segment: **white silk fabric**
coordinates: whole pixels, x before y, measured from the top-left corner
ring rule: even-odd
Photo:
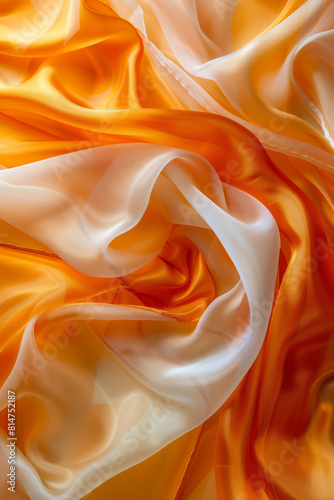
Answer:
[[[128,144],[107,146],[67,154],[0,172],[0,218],[41,242],[80,272],[99,277],[118,277],[134,272],[157,256],[167,241],[173,242],[171,234],[188,238],[201,252],[214,280],[215,296],[198,321],[181,322],[175,316],[126,304],[78,303],[46,310],[32,319],[25,328],[18,356],[11,374],[1,390],[1,408],[6,407],[7,389],[16,389],[21,402],[30,401],[40,405],[41,430],[38,437],[28,436],[24,450],[17,450],[20,480],[30,497],[36,500],[71,500],[81,498],[109,478],[149,457],[171,441],[202,423],[222,405],[250,368],[262,345],[269,319],[273,297],[279,250],[279,235],[273,216],[259,201],[242,191],[221,183],[215,171],[205,159],[188,151],[147,144]],[[66,349],[59,348],[58,356],[47,358],[39,350],[38,337],[48,335],[52,325],[69,334]],[[118,238],[134,231],[142,220],[144,226],[139,233],[133,233],[130,245],[116,244]],[[32,376],[25,373],[33,358],[38,367]],[[98,439],[93,441],[90,417],[98,427]],[[153,224],[145,232],[145,216],[149,210]],[[111,322],[114,326],[110,332],[102,327]],[[0,445],[5,449],[7,442],[3,437]],[[52,450],[52,457],[45,451]]]

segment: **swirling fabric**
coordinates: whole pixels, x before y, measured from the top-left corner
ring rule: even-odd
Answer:
[[[334,3],[329,0],[215,0],[211,2],[195,0],[2,0],[0,7],[0,261],[1,271],[0,498],[26,500],[251,500],[255,499],[332,500],[334,488],[334,381],[333,310],[334,270],[333,197],[334,191],[333,54]],[[15,488],[10,490],[8,414],[8,391],[15,391]]]

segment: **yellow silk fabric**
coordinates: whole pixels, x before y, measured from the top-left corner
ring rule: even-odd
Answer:
[[[6,169],[76,151],[80,162],[82,150],[103,145],[139,142],[178,148],[199,154],[213,166],[222,181],[255,197],[271,212],[279,228],[281,244],[274,305],[264,344],[254,364],[241,383],[221,409],[199,427],[182,436],[143,462],[110,479],[83,498],[93,500],[113,498],[120,500],[251,500],[255,499],[304,500],[331,500],[334,489],[334,438],[333,431],[334,379],[333,310],[334,264],[333,204],[334,174],[316,165],[308,158],[297,158],[287,152],[266,150],[251,132],[229,119],[197,109],[193,111],[159,74],[144,47],[141,35],[130,22],[120,17],[106,0],[55,0],[51,2],[20,0],[4,1],[0,4],[0,164]],[[14,367],[25,326],[37,314],[65,304],[99,302],[136,306],[190,322],[198,321],[215,296],[215,282],[200,250],[166,223],[161,229],[167,241],[161,252],[146,266],[120,278],[103,278],[87,276],[74,269],[41,242],[0,219],[1,285],[1,385]],[[237,49],[283,22],[305,1],[238,1],[231,26],[233,51]],[[283,134],[332,153],[330,147],[317,127],[300,117],[304,114],[292,92],[284,113],[290,113],[290,120]],[[27,443],[43,431],[43,411],[33,401],[17,407],[18,447],[24,455]],[[281,63],[279,55],[289,40],[283,40],[270,55],[265,49],[252,69],[254,75],[278,70]],[[244,113],[250,122],[264,127],[275,114],[265,106],[260,110],[244,95]],[[147,212],[136,230],[148,233],[154,244],[154,213]],[[5,476],[7,466],[5,457],[1,475],[0,498],[9,499]],[[209,93],[229,111],[233,108],[211,83]],[[130,246],[137,237],[134,232],[119,239],[114,246]],[[16,497],[23,500],[29,499],[18,476]],[[163,36],[151,19],[152,40]],[[4,409],[1,413],[1,427],[6,430],[7,414]],[[255,9],[257,23],[249,23],[248,18]],[[306,71],[302,63],[298,69],[302,78]],[[53,450],[43,450],[51,462]],[[76,168],[76,163],[67,165],[68,171]],[[229,260],[222,251],[221,260]],[[42,335],[37,341],[44,344]]]

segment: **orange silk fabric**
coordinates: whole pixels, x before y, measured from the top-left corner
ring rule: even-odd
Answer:
[[[145,460],[108,480],[82,498],[86,499],[149,500],[331,500],[334,490],[334,348],[333,337],[334,243],[333,220],[334,173],[330,164],[323,168],[309,157],[296,157],[288,146],[286,151],[266,148],[251,131],[229,118],[191,106],[182,93],[177,93],[153,63],[145,47],[141,32],[106,0],[54,0],[43,10],[43,0],[2,0],[0,7],[0,163],[4,170],[77,151],[77,161],[55,169],[60,177],[76,168],[85,150],[105,145],[136,143],[159,145],[194,152],[210,162],[223,183],[238,188],[260,201],[271,213],[279,229],[280,249],[273,307],[265,339],[255,362],[227,401],[203,424],[178,438]],[[1,384],[5,383],[15,364],[25,327],[35,315],[62,305],[96,303],[127,305],[161,313],[183,322],[197,322],[216,295],[215,280],[199,248],[168,221],[158,201],[150,206],[136,228],[112,242],[113,248],[136,248],[134,241],[141,238],[155,248],[165,240],[162,250],[146,266],[119,277],[88,276],[75,269],[44,244],[0,218],[1,288]],[[231,26],[231,47],[236,51],[268,30],[274,30],[305,3],[301,1],[276,2],[237,1]],[[332,156],[332,149],[320,129],[306,120],[292,91],[282,109],[290,118],[281,135],[310,144]],[[17,403],[17,446],[23,454],[43,429],[45,417],[37,401],[31,400]],[[274,72],[284,61],[280,56],[290,41],[282,39],[270,54],[263,51],[252,70],[252,76]],[[244,119],[265,128],[275,114],[262,102],[260,107],[244,93]],[[212,81],[204,83],[194,78],[224,109],[240,118],[239,114]],[[160,37],[160,48],[169,57],[171,50],[152,16],[150,37],[153,43]],[[6,486],[7,458],[3,456],[0,496],[5,500],[12,498]],[[96,336],[112,335],[121,326],[116,322],[95,328]],[[16,497],[21,500],[31,500],[18,474]],[[307,82],[305,91],[310,96],[321,92]],[[0,415],[2,427],[6,433],[7,415],[5,407]],[[203,31],[211,31],[201,5]],[[308,80],[307,70],[301,63],[297,70]],[[325,78],[331,78],[332,67],[320,73]],[[221,262],[230,265],[229,257],[222,251]],[[255,9],[257,23],[247,21]],[[39,346],[46,341],[42,334],[35,340]],[[52,462],[52,450],[41,450]],[[79,178],[74,191],[82,189]],[[256,90],[261,101],[261,87]],[[263,314],[259,303],[258,316]]]

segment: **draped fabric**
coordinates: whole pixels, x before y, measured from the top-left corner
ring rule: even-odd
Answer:
[[[0,259],[1,274],[0,327],[0,498],[26,500],[254,500],[332,500],[334,488],[334,388],[333,305],[334,271],[333,197],[334,191],[333,54],[334,3],[329,0],[168,0],[2,0],[0,6]],[[15,449],[15,475],[10,468],[10,446]],[[15,392],[15,408],[9,404]]]

